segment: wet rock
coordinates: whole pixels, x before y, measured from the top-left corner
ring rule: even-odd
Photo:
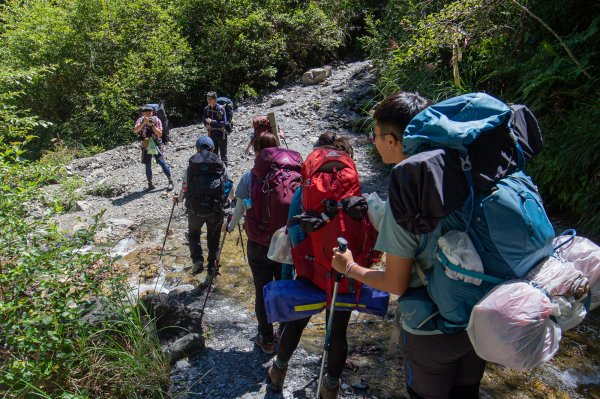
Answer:
[[[185,360],[178,360],[175,364],[175,368],[178,370],[186,370],[192,367],[188,361],[184,359]]]
[[[163,293],[159,294],[150,294],[145,296],[142,301],[145,308],[148,313],[155,321],[160,339],[168,339],[184,331],[189,331],[201,333],[202,329],[201,324],[201,318],[197,307],[189,307],[190,304],[197,303],[202,291],[198,289],[184,291],[178,290],[171,291],[167,294]]]
[[[356,380],[352,380],[350,384],[352,387],[353,388],[361,390],[365,390],[369,388],[369,386],[367,382],[365,380],[361,379],[354,379]]]
[[[329,77],[331,76],[332,70],[331,66],[326,66],[323,68],[315,68],[308,71],[303,74],[302,79],[302,84],[317,84],[325,81]]]
[[[167,347],[162,350],[167,359],[171,364],[184,357],[192,354],[196,352],[204,347],[204,341],[203,337],[199,334],[195,333],[188,333],[183,337],[177,340]]]

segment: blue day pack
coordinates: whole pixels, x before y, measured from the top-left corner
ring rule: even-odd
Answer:
[[[306,279],[298,278],[294,280],[280,280],[272,281],[263,288],[265,307],[269,323],[290,321],[310,316],[319,313],[326,307],[327,293]],[[389,301],[389,294],[363,284],[358,301],[355,293],[345,294],[338,294],[335,306],[335,310],[349,311],[356,310],[360,312],[372,314],[383,317],[387,312]]]
[[[474,93],[452,98],[427,108],[416,116],[410,123],[404,133],[403,143],[405,152],[410,155],[442,148],[449,150],[449,154],[455,152],[459,159],[467,190],[461,193],[464,199],[461,206],[441,218],[443,234],[453,229],[464,230],[472,241],[483,263],[484,273],[470,271],[451,263],[438,247],[435,252],[433,270],[428,277],[427,291],[439,314],[438,321],[428,324],[430,330],[434,325],[443,332],[453,331],[458,327],[466,327],[473,307],[494,286],[508,280],[522,277],[547,256],[553,253],[552,243],[554,236],[554,230],[545,212],[541,198],[533,182],[522,170],[528,154],[524,154],[518,139],[511,128],[512,109],[500,101],[484,93]],[[482,280],[480,285],[450,278],[445,272],[446,268]],[[502,166],[494,161],[510,158],[510,162]],[[424,309],[432,306],[422,300]],[[507,139],[511,140],[509,149],[506,145]],[[498,170],[497,175],[488,172]]]

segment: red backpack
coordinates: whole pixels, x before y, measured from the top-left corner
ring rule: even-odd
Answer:
[[[327,205],[329,214],[334,206],[335,216],[328,218],[325,225],[314,231],[307,233],[306,239],[292,249],[292,255],[297,276],[309,279],[317,286],[327,292],[329,303],[333,290],[334,282],[331,264],[333,248],[337,246],[337,238],[341,236],[347,239],[355,261],[362,266],[369,267],[378,261],[381,254],[373,249],[378,235],[365,214],[357,220],[344,211],[345,207],[344,201],[362,196],[357,172],[353,159],[344,152],[325,148],[316,148],[307,158],[302,168],[302,203],[304,211],[313,214],[325,215]],[[360,294],[360,282],[347,278],[340,281],[338,293],[356,293],[357,301]]]
[[[251,200],[253,205],[246,211],[245,227],[249,239],[264,246],[269,247],[272,236],[276,230],[287,224],[289,208],[295,190],[300,186],[302,179],[300,172],[302,167],[302,158],[299,152],[278,147],[263,149],[256,160],[252,172]]]

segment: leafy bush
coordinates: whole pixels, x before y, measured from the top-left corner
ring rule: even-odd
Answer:
[[[131,310],[131,304],[117,298],[126,298],[127,290],[110,259],[105,254],[81,250],[91,242],[98,225],[99,214],[93,226],[65,235],[43,218],[28,218],[28,205],[40,201],[39,194],[42,185],[64,178],[61,167],[28,162],[22,159],[23,145],[16,143],[8,145],[0,137],[0,245],[3,249],[0,260],[0,389],[9,397],[19,398],[48,395],[66,395],[70,392],[81,397],[129,398],[134,397],[161,397],[168,380],[168,365],[162,356],[158,340],[150,322]],[[104,302],[117,304],[108,309],[114,317],[95,326],[82,319],[83,310],[92,298],[106,298]],[[100,370],[105,371],[102,375],[93,375]]]
[[[580,231],[600,238],[600,224],[597,216],[600,191],[598,180],[598,143],[593,138],[597,131],[592,122],[600,106],[598,83],[600,59],[596,44],[600,38],[599,4],[584,0],[569,2],[531,0],[525,9],[515,1],[486,1],[482,0],[397,2],[385,1],[381,11],[370,16],[367,21],[369,35],[361,39],[363,46],[371,54],[380,72],[378,87],[382,97],[400,90],[418,91],[435,101],[466,92],[485,91],[505,101],[525,103],[533,110],[540,121],[547,148],[530,166],[529,170],[540,185],[544,198],[554,212],[565,213],[577,221]]]
[[[22,89],[28,95],[12,97],[12,113],[31,109],[31,115],[55,124],[36,127],[35,131],[42,142],[41,149],[49,147],[50,138],[59,138],[71,145],[100,145],[107,148],[130,141],[132,120],[141,104],[152,101],[164,100],[172,119],[193,118],[204,104],[204,92],[212,90],[240,98],[258,93],[261,89],[269,88],[306,67],[320,64],[330,60],[343,45],[351,29],[350,22],[359,12],[362,0],[285,1],[281,2],[257,0],[171,0],[164,2],[153,2],[149,0],[61,0],[55,1],[34,0],[30,1],[12,1],[0,6],[0,56],[3,60],[3,68],[23,74],[33,71],[43,71],[25,82]]]

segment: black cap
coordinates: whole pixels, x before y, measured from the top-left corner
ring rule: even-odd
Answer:
[[[141,110],[144,111],[154,111],[153,107],[149,105],[145,105],[143,106],[142,106]]]
[[[207,93],[207,98],[212,98],[217,99],[217,93],[215,91],[211,91]]]

